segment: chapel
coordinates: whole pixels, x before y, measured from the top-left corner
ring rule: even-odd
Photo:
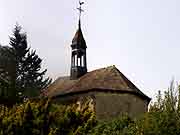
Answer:
[[[96,115],[97,119],[104,119],[116,117],[123,114],[127,114],[131,117],[137,117],[149,110],[148,109],[148,105],[151,99],[141,91],[124,75],[114,65],[112,66],[105,67],[91,71],[87,71],[87,63],[86,52],[87,46],[82,32],[80,19],[79,18],[78,28],[72,41],[71,48],[71,59],[70,76],[62,76],[58,78],[47,88],[46,92],[46,96],[50,97],[54,101],[65,104],[69,104],[73,103],[78,104],[81,108],[81,106],[86,100],[90,100],[89,105],[92,108]]]

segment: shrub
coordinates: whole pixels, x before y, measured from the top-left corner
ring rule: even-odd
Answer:
[[[60,135],[58,134],[65,135],[71,134],[75,135],[78,135],[87,133],[96,123],[95,116],[92,111],[91,112],[88,108],[81,110],[78,111],[76,106],[74,105],[70,106],[66,106],[54,104],[49,100],[45,99],[40,99],[42,100],[36,100],[30,101],[30,100],[25,103],[18,105],[12,107],[14,108],[8,108],[4,106],[1,106],[0,117],[0,135],[18,135],[16,134],[25,135]]]

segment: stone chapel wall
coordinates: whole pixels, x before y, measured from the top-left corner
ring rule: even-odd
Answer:
[[[78,94],[70,96],[56,98],[56,103],[63,103],[70,104],[74,103],[78,104],[80,108],[85,103],[87,99],[90,101],[90,108],[95,111],[97,119],[107,119],[119,116],[123,114],[127,114],[131,117],[134,118],[139,116],[148,110],[148,101],[144,100],[138,96],[137,96],[133,94],[125,93],[121,93],[103,92],[99,92],[93,91],[95,92],[90,92],[86,93]]]
[[[132,94],[124,93],[107,93],[97,92],[95,96],[95,105],[96,115],[98,119],[106,119],[115,117],[119,116],[123,114],[128,114],[129,116],[134,118],[139,116],[148,110],[148,101],[144,100],[137,96]]]

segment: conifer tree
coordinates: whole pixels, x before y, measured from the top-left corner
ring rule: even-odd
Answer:
[[[0,46],[0,103],[4,103],[8,104],[7,99],[9,98],[11,101],[12,102],[17,99],[16,95],[16,91],[15,90],[12,86],[12,82],[15,82],[13,81],[15,78],[15,74],[16,72],[14,67],[15,63],[15,60],[13,56],[13,52],[12,48],[11,48],[7,46]]]
[[[40,94],[40,90],[44,89],[51,81],[51,79],[47,78],[44,77],[46,73],[47,69],[43,70],[41,68],[42,59],[35,53],[37,52],[33,50],[28,47],[27,42],[27,38],[26,33],[22,32],[22,27],[17,24],[16,24],[14,29],[13,34],[10,38],[10,45],[12,48],[14,53],[15,63],[15,67],[14,67],[16,70],[15,78],[14,87],[18,93],[22,93],[24,97],[25,96],[30,97],[37,96]]]
[[[42,63],[42,59],[36,54],[36,51],[31,49],[27,44],[27,38],[26,33],[22,32],[22,28],[17,23],[14,28],[12,36],[10,36],[10,44],[9,42],[10,47],[6,46],[7,47],[1,46],[0,49],[0,97],[4,97],[8,98],[13,101],[11,102],[16,102],[25,97],[32,97],[40,95],[40,91],[47,87],[50,83],[51,79],[47,77],[47,78],[44,77],[46,73],[47,70],[42,70],[41,63]]]

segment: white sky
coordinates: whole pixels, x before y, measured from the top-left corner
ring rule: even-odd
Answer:
[[[146,94],[151,97],[154,97],[158,90],[162,90],[167,89],[173,76],[177,82],[180,80],[180,26],[180,0],[88,0],[90,1],[84,0],[85,4],[83,7],[85,11],[82,16],[82,27],[84,36],[88,47],[87,50],[87,55],[88,70],[90,71],[97,68],[105,67],[110,65],[114,65],[138,87]],[[8,36],[12,34],[12,29],[17,21],[24,29],[27,32],[29,45],[34,49],[36,49],[41,58],[43,58],[43,66],[48,69],[48,75],[55,79],[59,76],[68,75],[70,71],[70,56],[71,52],[70,45],[73,37],[77,28],[78,20],[78,13],[76,9],[78,6],[78,0],[0,0],[0,43],[3,45],[7,45],[9,41]]]

